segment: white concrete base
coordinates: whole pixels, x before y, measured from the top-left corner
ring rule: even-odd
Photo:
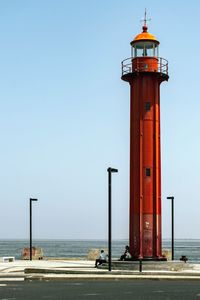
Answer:
[[[7,257],[2,257],[2,262],[14,262],[15,261],[15,257],[11,256],[5,256]]]

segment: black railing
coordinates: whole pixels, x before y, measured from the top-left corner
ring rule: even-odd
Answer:
[[[136,72],[152,71],[165,74],[168,75],[168,61],[165,59],[160,57],[156,57],[156,59],[157,61],[155,65],[155,60],[149,61],[147,62],[143,60],[138,57],[134,58],[130,57],[132,58],[128,58],[122,61],[121,66],[122,64],[122,76],[128,74]],[[152,70],[153,66],[155,70]],[[146,58],[150,58],[152,57],[148,57]],[[133,61],[134,59],[134,63]]]

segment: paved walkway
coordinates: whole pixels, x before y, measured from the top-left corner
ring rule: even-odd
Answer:
[[[81,279],[100,280],[104,279],[109,280],[118,279],[122,280],[133,279],[175,279],[196,280],[200,280],[200,264],[195,264],[193,265],[187,264],[188,268],[181,269],[177,271],[159,270],[146,270],[142,272],[130,270],[114,270],[110,272],[106,269],[98,269],[94,268],[94,261],[82,260],[53,260],[31,261],[26,261],[18,260],[14,262],[0,262],[0,282],[4,281],[19,280],[68,280]],[[175,262],[176,264],[179,262]]]
[[[52,272],[54,272],[57,268],[57,270],[70,269],[72,270],[81,269],[81,270],[86,269],[91,270],[94,266],[94,262],[92,261],[80,260],[45,260],[31,261],[17,260],[13,262],[0,262],[0,281],[5,281],[6,278],[11,280],[15,279],[15,280],[19,279],[24,280],[25,274],[25,269],[37,270],[41,269],[42,270],[48,270]]]

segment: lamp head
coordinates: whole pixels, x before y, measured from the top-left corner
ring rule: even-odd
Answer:
[[[174,199],[174,196],[168,196],[167,199],[172,200]]]
[[[38,201],[38,199],[34,198],[30,198],[30,201]]]
[[[111,167],[107,169],[107,171],[113,173],[117,173],[118,171],[118,169],[112,168]]]

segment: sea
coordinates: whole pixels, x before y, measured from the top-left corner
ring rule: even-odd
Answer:
[[[107,240],[45,240],[34,240],[32,246],[43,248],[44,257],[48,257],[77,258],[86,258],[88,253],[91,249],[95,249],[108,248],[108,244]],[[195,263],[200,262],[200,240],[194,239],[177,239],[174,243],[174,249],[175,259],[179,260],[182,255],[186,255],[190,261]],[[21,258],[23,248],[29,247],[29,240],[8,240],[0,239],[0,257],[7,256],[13,256],[17,259]],[[124,251],[125,246],[129,244],[127,240],[112,240],[112,258],[119,258]],[[171,249],[171,240],[163,240],[162,249]]]

